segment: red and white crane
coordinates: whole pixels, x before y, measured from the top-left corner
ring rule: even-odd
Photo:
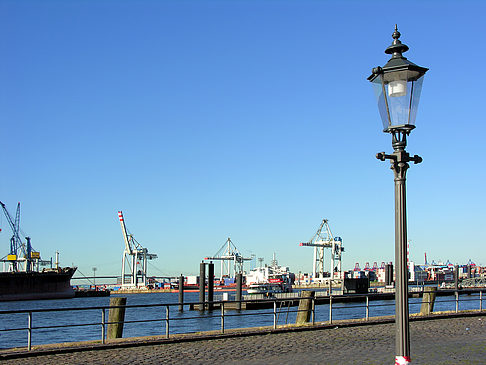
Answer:
[[[147,260],[151,260],[157,258],[157,254],[152,254],[148,253],[148,249],[141,246],[128,231],[126,227],[122,211],[118,211],[118,215],[120,222],[125,243],[125,248],[123,254],[122,263],[121,284],[123,288],[130,288],[143,287],[147,286]]]

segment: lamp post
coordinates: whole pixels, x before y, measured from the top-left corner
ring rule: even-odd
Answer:
[[[407,137],[415,127],[415,120],[424,76],[428,69],[416,65],[405,58],[402,54],[410,49],[399,40],[401,34],[395,25],[392,44],[384,52],[392,56],[385,66],[373,68],[372,75],[367,78],[373,85],[385,133],[390,133],[392,137],[392,146],[395,151],[391,154],[379,153],[375,156],[381,161],[390,160],[392,169],[394,173],[395,191],[395,266],[396,270],[395,303],[396,341],[395,350],[395,364],[407,364],[411,362],[410,353],[408,290],[407,243],[406,208],[406,173],[410,162],[417,164],[423,161],[419,155],[410,156],[406,151]]]
[[[96,278],[95,274],[97,270],[97,268],[95,267],[92,268],[93,274],[93,278],[94,288],[96,291]]]

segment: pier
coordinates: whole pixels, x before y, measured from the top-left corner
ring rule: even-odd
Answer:
[[[230,301],[224,302],[224,310],[234,310],[238,309],[245,310],[257,310],[261,309],[272,308],[274,304],[272,297],[268,298],[258,295],[244,295],[240,304],[236,301]],[[356,294],[332,295],[332,299],[333,303],[346,303],[371,301],[388,300],[395,300],[395,293],[391,290],[390,292],[380,293]],[[282,299],[279,303],[279,307],[294,307],[299,305],[300,297],[300,292],[293,293],[283,293],[275,294],[273,298]],[[460,295],[470,295],[481,291],[478,289],[463,289],[458,292],[452,289],[437,290],[436,295],[440,297],[447,296],[455,296],[456,292]],[[316,291],[315,305],[329,304],[330,298],[325,291]],[[411,291],[408,298],[421,298],[423,295],[423,290],[418,291]],[[189,310],[199,310],[198,305],[189,303]],[[212,304],[213,309],[221,309],[221,302]]]

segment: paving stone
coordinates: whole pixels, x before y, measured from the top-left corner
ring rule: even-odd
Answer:
[[[210,339],[192,342],[172,343],[134,347],[97,350],[36,356],[9,360],[4,360],[2,364],[42,365],[47,364],[222,364],[238,365],[242,364],[331,364],[394,364],[395,330],[394,323],[362,326],[311,330],[312,331],[277,333],[221,339]],[[476,317],[437,319],[410,323],[412,364],[486,364],[486,316]]]

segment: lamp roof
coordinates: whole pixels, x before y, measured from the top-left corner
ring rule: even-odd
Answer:
[[[382,67],[373,68],[372,73],[368,78],[368,80],[372,81],[380,74],[388,73],[389,72],[406,70],[415,71],[418,77],[422,76],[429,69],[421,67],[410,61],[405,57],[402,54],[409,50],[409,47],[401,42],[398,38],[402,35],[398,30],[397,25],[395,25],[395,30],[392,36],[394,40],[390,46],[386,48],[385,53],[387,54],[391,54],[392,56],[388,62]]]

